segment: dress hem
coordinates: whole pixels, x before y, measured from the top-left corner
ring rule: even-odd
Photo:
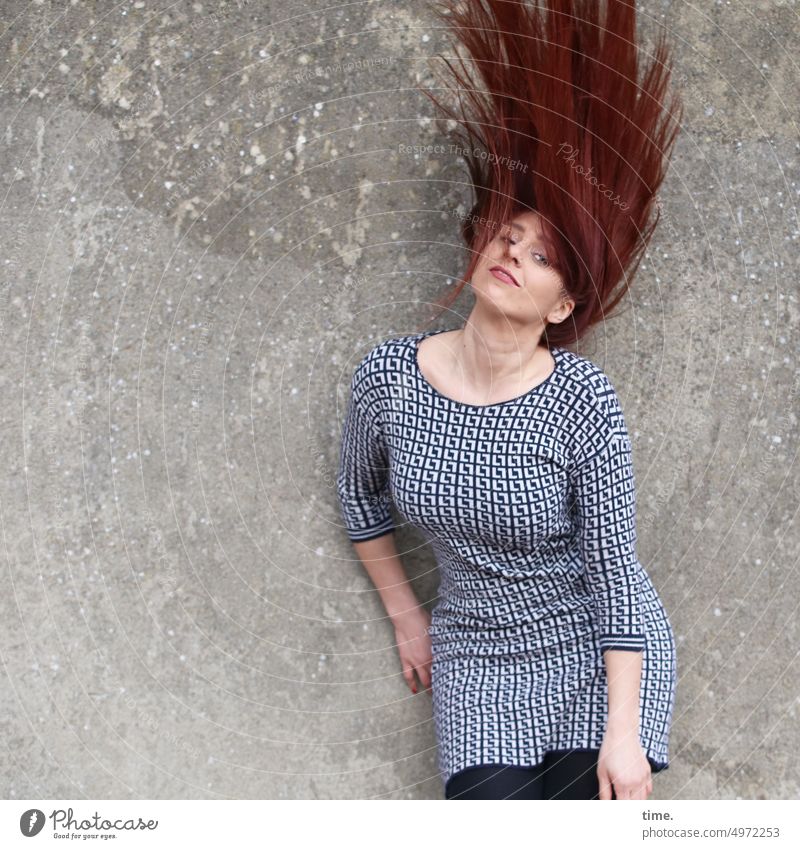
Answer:
[[[469,769],[477,768],[496,767],[500,768],[528,770],[542,765],[547,754],[557,754],[577,751],[586,752],[599,752],[599,749],[595,747],[573,747],[566,749],[548,749],[544,754],[541,760],[534,764],[529,765],[500,763],[495,762],[489,763],[472,764],[449,775],[444,783],[446,790],[447,785],[452,778],[460,773]],[[658,761],[646,754],[653,776],[669,768],[669,763]]]

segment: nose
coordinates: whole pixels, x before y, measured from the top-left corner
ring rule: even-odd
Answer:
[[[505,254],[516,262],[519,262],[518,255],[521,250],[523,250],[522,239],[514,243],[511,238],[507,238],[505,242]]]

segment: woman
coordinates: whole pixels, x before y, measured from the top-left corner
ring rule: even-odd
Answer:
[[[635,490],[630,441],[618,395],[601,367],[563,346],[577,341],[623,297],[617,286],[635,267],[654,227],[653,202],[676,131],[663,113],[666,50],[660,42],[653,62],[639,83],[633,5],[613,1],[602,20],[599,3],[549,2],[547,12],[505,0],[476,0],[447,15],[481,75],[480,85],[466,86],[471,106],[458,116],[477,152],[468,161],[477,200],[462,229],[473,255],[465,277],[476,299],[461,328],[409,334],[377,344],[356,366],[344,429],[338,486],[346,529],[395,627],[404,678],[416,693],[415,675],[431,692],[445,798],[522,798],[646,799],[652,791],[652,773],[668,768],[668,745],[678,677],[674,636],[661,600],[636,554]],[[390,502],[429,539],[440,568],[440,598],[431,616],[420,605],[407,582],[394,542]]]

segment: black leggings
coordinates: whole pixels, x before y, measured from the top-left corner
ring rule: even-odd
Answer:
[[[533,767],[503,766],[472,767],[456,773],[448,781],[445,788],[445,799],[563,799],[582,800],[599,799],[599,783],[597,775],[599,750],[561,750],[548,752],[542,763]],[[615,798],[612,787],[612,799]]]

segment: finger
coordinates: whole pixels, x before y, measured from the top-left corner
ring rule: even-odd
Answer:
[[[598,771],[599,791],[599,800],[611,800],[611,783],[607,774],[603,771]]]
[[[409,688],[415,693],[416,691],[416,685],[414,679],[413,669],[410,665],[408,666],[404,666],[403,671],[403,675]]]

